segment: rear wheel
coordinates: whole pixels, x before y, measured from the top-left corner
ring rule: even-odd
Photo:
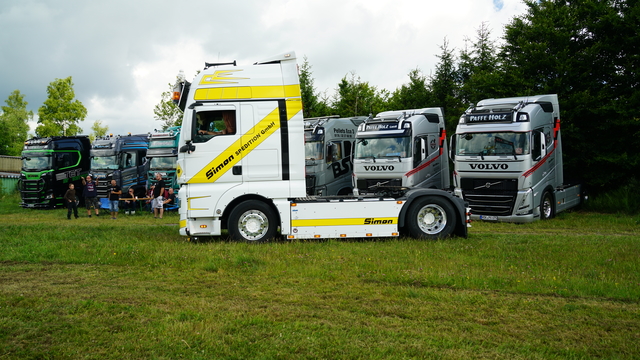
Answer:
[[[229,216],[227,227],[229,232],[229,235],[233,240],[251,242],[265,242],[275,237],[277,225],[276,222],[276,216],[273,210],[263,202],[254,200],[252,201],[245,201],[241,203],[232,210]]]
[[[437,239],[446,237],[452,234],[456,225],[456,218],[455,211],[451,204],[444,199],[438,197],[428,196],[416,200],[410,207],[407,213],[406,225],[409,233],[413,238],[424,239]]]
[[[547,220],[553,218],[555,213],[553,196],[549,191],[545,191],[542,197],[540,207],[540,216],[542,220]]]

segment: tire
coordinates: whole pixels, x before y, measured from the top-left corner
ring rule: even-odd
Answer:
[[[255,200],[242,202],[232,210],[229,216],[227,227],[230,238],[237,241],[256,242],[254,243],[265,242],[275,237],[277,225],[277,219],[271,207],[263,202]]]
[[[456,225],[456,215],[453,206],[446,200],[439,197],[427,196],[416,200],[410,207],[407,212],[406,225],[407,230],[411,237],[419,239],[437,239],[444,238],[452,234]]]
[[[548,220],[554,217],[555,213],[554,201],[551,192],[545,191],[541,199],[540,208],[540,216],[541,220]]]

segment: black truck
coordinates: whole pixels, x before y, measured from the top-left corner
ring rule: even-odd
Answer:
[[[148,162],[146,157],[149,144],[149,134],[129,135],[123,136],[108,136],[101,138],[95,140],[91,150],[91,172],[98,183],[98,197],[103,198],[108,197],[107,190],[111,180],[115,180],[125,194],[128,188],[133,187],[136,195],[143,198],[146,192]]]
[[[90,164],[90,139],[86,136],[55,136],[51,137],[33,138],[26,141],[22,153],[22,166],[19,184],[19,188],[21,195],[21,206],[27,208],[33,208],[48,209],[64,205],[64,195],[68,188],[70,183],[74,184],[77,190],[82,188],[81,178],[89,174]],[[81,191],[77,191],[78,195],[82,196]]]

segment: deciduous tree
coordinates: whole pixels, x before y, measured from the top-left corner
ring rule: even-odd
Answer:
[[[24,95],[18,90],[14,90],[9,97],[5,100],[6,106],[2,106],[2,112],[0,115],[0,155],[20,156],[25,140],[27,139],[29,128],[28,122],[33,119],[33,112],[27,109],[28,104],[24,99]]]
[[[95,120],[91,128],[92,132],[89,136],[91,141],[93,142],[96,138],[98,138],[102,137],[106,135],[109,127],[107,125],[103,126],[102,125],[102,121],[100,120]]]
[[[57,79],[50,83],[47,89],[48,97],[38,111],[39,118],[36,130],[36,134],[41,137],[67,135],[65,136],[73,136],[83,131],[77,124],[84,120],[87,114],[87,110],[83,104],[75,98],[75,94],[73,87],[72,77],[70,76],[64,79]]]
[[[177,105],[173,103],[172,97],[173,89],[173,85],[168,83],[170,90],[166,91],[161,94],[161,101],[155,105],[154,110],[154,119],[162,123],[162,130],[165,130],[170,127],[175,126],[181,126],[183,113]]]

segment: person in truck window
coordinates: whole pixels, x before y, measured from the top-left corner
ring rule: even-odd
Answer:
[[[224,128],[222,130],[218,131],[199,130],[198,133],[202,135],[231,135],[235,134],[236,130],[236,126],[235,111],[222,111],[222,119],[224,124]]]

